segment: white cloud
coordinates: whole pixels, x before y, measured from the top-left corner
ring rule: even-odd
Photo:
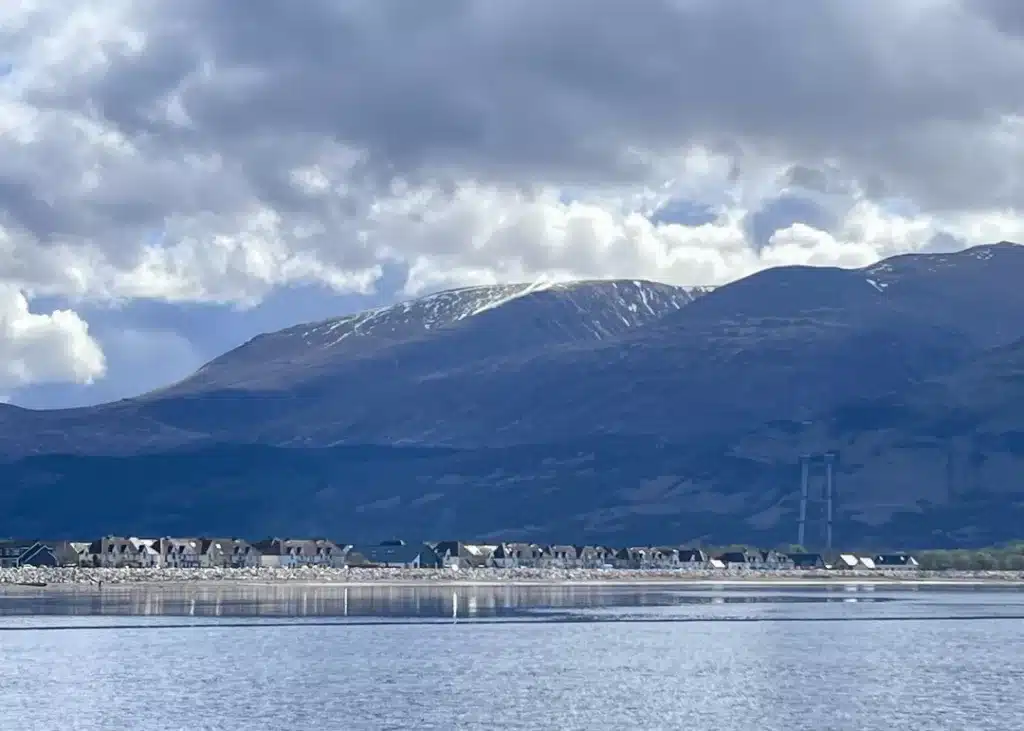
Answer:
[[[26,293],[79,300],[256,303],[280,286],[319,282],[342,292],[369,292],[388,265],[408,268],[407,293],[462,283],[561,277],[642,277],[689,284],[720,283],[775,264],[852,265],[933,245],[966,245],[1022,236],[1024,192],[1024,10],[1003,0],[855,0],[808,4],[799,0],[654,0],[626,9],[618,0],[566,0],[550,3],[444,0],[411,6],[393,0],[311,0],[297,4],[210,0],[146,3],[123,0],[37,0],[0,6],[0,47],[5,48],[0,94],[0,283]],[[827,212],[813,221],[781,220],[772,235],[754,238],[749,221],[782,196],[797,196]],[[708,208],[713,220],[695,225],[651,220],[658,206],[675,199]]]
[[[89,334],[88,325],[71,310],[56,310],[47,315],[30,312],[27,300],[20,292],[8,286],[0,286],[0,392],[26,385],[64,381],[88,383],[105,373],[105,359],[100,346]]]

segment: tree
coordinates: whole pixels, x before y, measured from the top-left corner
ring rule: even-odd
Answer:
[[[927,570],[948,570],[953,568],[954,564],[952,555],[949,551],[941,550],[923,552],[918,558],[921,568]]]
[[[952,553],[952,568],[959,570],[971,570],[973,567],[972,555],[968,552],[964,551],[956,551]]]
[[[1007,553],[1002,558],[1002,567],[1004,570],[1015,571],[1020,571],[1024,570],[1024,555],[1017,553]]]

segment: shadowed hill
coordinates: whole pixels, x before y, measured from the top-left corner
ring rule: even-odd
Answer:
[[[11,521],[40,529],[140,523],[134,532],[208,529],[210,533],[325,532],[326,522],[357,534],[559,536],[629,541],[640,537],[790,540],[797,459],[802,452],[832,450],[841,454],[838,534],[883,544],[973,545],[1015,537],[1024,464],[1024,290],[1024,248],[1002,244],[951,254],[896,257],[862,270],[779,267],[706,293],[641,282],[595,282],[458,290],[380,310],[264,335],[208,364],[190,379],[140,398],[92,408],[52,412],[0,409],[0,445],[10,461],[2,470]],[[104,485],[137,485],[112,506]]]

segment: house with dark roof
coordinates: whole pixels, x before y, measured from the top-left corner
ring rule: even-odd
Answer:
[[[351,547],[349,544],[341,544],[329,539],[323,538],[315,538],[317,560],[315,565],[338,568],[346,566],[346,556]]]
[[[649,561],[649,568],[670,569],[679,568],[679,552],[677,548],[673,546],[659,546],[650,548]]]
[[[187,538],[165,537],[160,539],[158,543],[161,566],[176,568],[197,568],[201,566],[201,542],[199,538]]]
[[[480,544],[471,544],[458,541],[443,541],[429,545],[445,567],[466,568],[481,568],[491,566],[497,546]]]
[[[727,568],[745,568],[749,567],[750,563],[748,554],[743,551],[733,551],[720,554],[716,558]]]
[[[615,550],[602,546],[577,546],[578,563],[581,568],[601,568],[605,566],[611,566],[614,559]]]
[[[540,556],[538,562],[538,566],[548,568],[575,568],[579,566],[579,556],[577,547],[573,545],[563,544],[555,544],[557,545],[542,546],[540,550]]]
[[[763,550],[758,552],[760,560],[760,567],[770,570],[782,570],[794,568],[788,554],[775,550]]]
[[[826,568],[826,564],[822,555],[818,553],[790,553],[788,555],[795,569],[822,569]]]
[[[883,554],[875,556],[873,562],[878,569],[890,569],[915,570],[919,569],[919,562],[911,555],[903,553],[895,554]]]
[[[641,569],[650,567],[651,559],[651,549],[644,547],[624,547],[616,550],[613,560],[613,565],[616,568],[629,569]]]
[[[114,536],[106,536],[91,543],[88,552],[91,557],[93,566],[108,568],[135,568],[141,565],[138,551],[136,546],[128,537]]]
[[[692,569],[703,568],[708,562],[708,557],[705,552],[699,549],[681,547],[677,550],[679,567]]]
[[[59,566],[73,567],[82,566],[92,566],[92,558],[89,551],[90,543],[86,542],[61,540],[62,541],[45,542],[49,545],[53,547]]]
[[[56,566],[60,564],[53,547],[39,541],[9,539],[0,541],[0,568],[13,568],[25,566]]]
[[[345,549],[328,539],[309,539],[273,538],[256,542],[252,544],[259,553],[261,566],[280,568],[307,566],[339,567],[345,565]]]
[[[391,541],[376,545],[353,545],[346,555],[347,564],[354,567],[367,566],[386,568],[440,568],[442,564],[440,559],[432,548],[428,544],[422,543],[407,544],[402,541]]]
[[[514,542],[500,544],[496,549],[493,555],[493,565],[500,568],[534,568],[538,566],[543,554],[541,547],[535,544],[527,543]]]
[[[236,538],[199,538],[200,548],[200,565],[205,568],[234,568],[257,567],[261,565],[260,554],[252,544],[242,539]]]

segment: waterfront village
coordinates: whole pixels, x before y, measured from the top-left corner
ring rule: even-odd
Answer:
[[[542,545],[531,543],[499,543],[481,544],[456,541],[412,543],[396,540],[369,545],[350,544],[324,539],[268,539],[251,542],[238,538],[145,538],[108,536],[90,541],[0,540],[0,568],[37,567],[141,568],[296,568],[303,567],[344,568],[348,567],[422,569],[452,568],[534,569],[729,570],[791,570],[808,569],[865,570],[919,569],[918,561],[908,553],[872,555],[750,550],[707,551],[700,548],[664,546],[618,548],[594,545]]]

